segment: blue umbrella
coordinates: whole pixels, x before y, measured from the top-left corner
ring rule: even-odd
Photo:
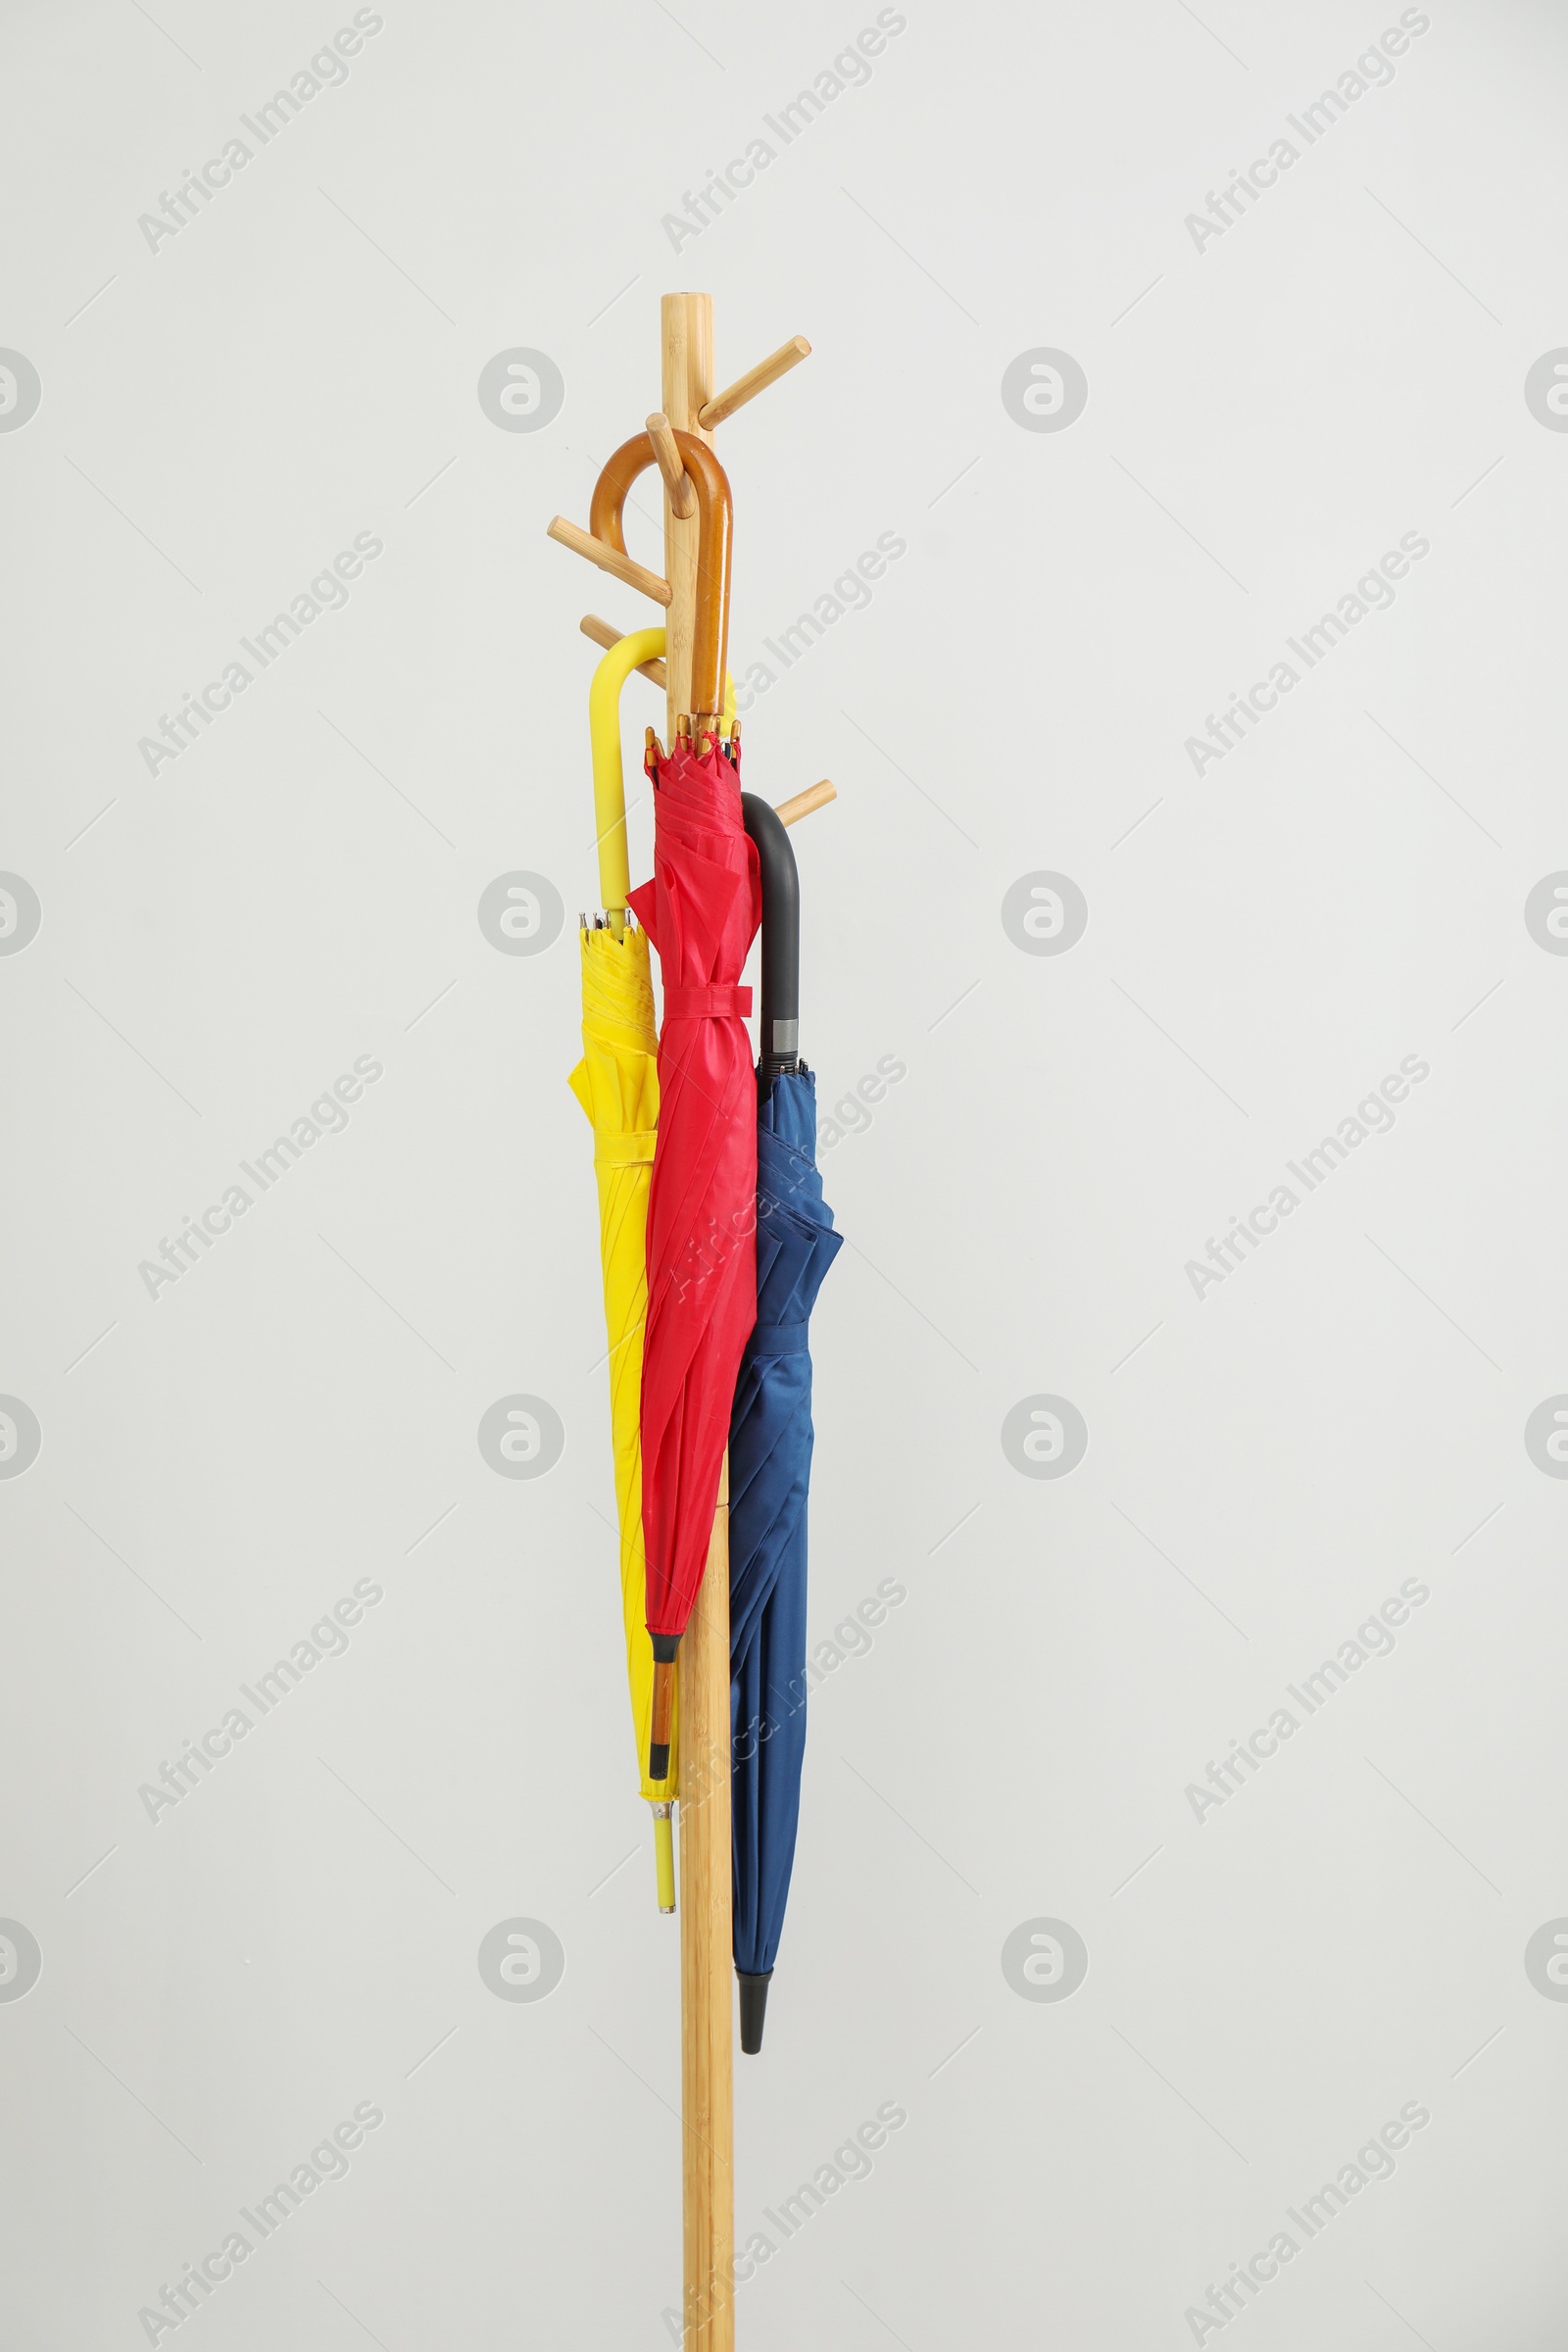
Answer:
[[[808,1318],[821,1283],[840,1247],[814,1159],[816,1121],[814,1077],[798,1058],[799,899],[795,860],[783,826],[766,803],[743,795],[747,829],[759,847],[763,906],[758,1146],[757,1323],[742,1359],[730,1428],[730,1594],[734,1955],[739,1980],[742,2049],[760,2051],[768,1989],[780,1938],[796,1845],[806,1731],[807,1503],[813,1441]]]

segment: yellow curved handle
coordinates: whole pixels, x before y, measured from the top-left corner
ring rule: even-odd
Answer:
[[[601,905],[612,918],[623,918],[630,886],[619,712],[621,689],[627,676],[644,662],[663,655],[665,631],[659,628],[633,632],[619,640],[598,663],[590,686],[589,712]],[[614,919],[614,929],[621,929],[621,919]]]
[[[590,687],[589,715],[601,902],[617,933],[621,930],[630,884],[620,726],[620,694],[626,678],[644,662],[665,654],[665,631],[660,627],[629,633],[607,652],[596,668]],[[725,671],[724,719],[733,720],[735,709],[733,679]]]

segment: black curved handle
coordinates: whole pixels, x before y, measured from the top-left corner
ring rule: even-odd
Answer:
[[[800,897],[797,865],[786,828],[771,806],[757,796],[741,794],[745,829],[758,848],[762,905],[759,1084],[764,1095],[775,1073],[799,1068]]]

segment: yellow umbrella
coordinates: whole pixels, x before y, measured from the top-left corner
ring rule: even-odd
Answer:
[[[621,640],[597,666],[589,697],[601,896],[608,922],[580,932],[584,1054],[568,1081],[594,1129],[617,1510],[620,1534],[620,1579],[633,1728],[641,1770],[641,1795],[653,1804],[660,1909],[673,1912],[675,1900],[670,1808],[677,1789],[677,1760],[672,1740],[668,1778],[652,1782],[646,1770],[652,1705],[653,1656],[645,1620],[639,1416],[646,1299],[645,1230],[659,1100],[654,1007],[647,937],[626,920],[629,880],[619,722],[619,690],[634,667],[663,652],[664,631],[644,629]]]
[[[671,1724],[670,1773],[659,1782],[647,1777],[653,1688],[653,1653],[646,1627],[639,1419],[646,1299],[645,1234],[659,1098],[654,1009],[647,937],[626,918],[629,880],[619,711],[620,690],[634,667],[664,653],[664,630],[647,629],[622,637],[598,665],[590,691],[590,725],[603,924],[580,931],[584,1055],[567,1080],[594,1129],[620,1554],[620,1576],[629,1691],[642,1796],[653,1805],[659,1907],[671,1913],[675,1900],[670,1810],[678,1791],[677,1725]],[[733,715],[733,691],[726,679],[726,716]]]

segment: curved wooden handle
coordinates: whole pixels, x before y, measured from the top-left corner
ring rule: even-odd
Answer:
[[[692,685],[693,715],[717,716],[721,713],[726,658],[732,529],[732,501],[727,477],[717,458],[696,435],[671,427],[686,472],[697,493],[700,538]],[[621,445],[607,462],[595,486],[590,508],[591,534],[625,556],[622,514],[627,491],[640,474],[656,463],[656,452],[646,430]]]

